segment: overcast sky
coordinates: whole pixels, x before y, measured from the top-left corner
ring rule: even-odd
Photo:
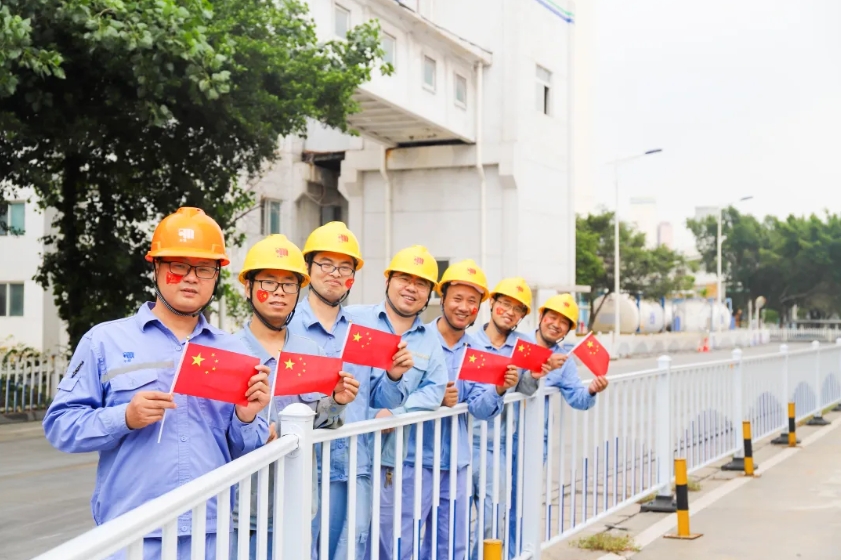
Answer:
[[[841,210],[841,0],[709,0],[701,3],[682,0],[596,0],[595,70],[593,74],[595,133],[594,155],[598,164],[596,200],[613,201],[613,171],[602,162],[659,147],[664,153],[645,157],[620,168],[620,214],[626,217],[630,196],[656,196],[659,219],[675,224],[675,242],[680,246],[692,245],[692,236],[681,226],[697,206],[727,204],[747,194],[756,197],[738,207],[759,216],[770,214],[779,216]]]

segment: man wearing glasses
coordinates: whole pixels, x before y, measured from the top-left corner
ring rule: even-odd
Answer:
[[[505,532],[505,511],[501,509],[504,504],[512,516],[516,510],[507,498],[505,481],[511,479],[511,473],[504,473],[505,465],[508,408],[504,408],[500,417],[499,444],[496,467],[500,507],[496,509],[493,503],[494,471],[494,446],[495,434],[494,423],[488,422],[485,453],[485,488],[480,488],[481,462],[482,422],[474,419],[473,440],[473,481],[472,500],[478,509],[483,498],[483,526],[474,543],[471,558],[478,558],[478,548],[485,538],[500,538]],[[518,336],[516,328],[530,311],[532,300],[532,293],[526,281],[521,276],[502,279],[491,293],[490,321],[474,335],[476,348],[508,357],[512,355]],[[525,385],[522,376],[515,390],[530,395],[536,391],[536,386]],[[518,406],[513,406],[515,435],[517,427]],[[508,542],[509,551],[515,544]],[[497,530],[497,535],[492,534],[495,526]],[[512,454],[514,461],[517,456]]]
[[[420,315],[427,307],[438,280],[438,266],[434,258],[424,246],[416,245],[398,251],[385,271],[385,300],[376,305],[348,307],[347,313],[374,328],[400,335],[410,352],[406,362],[411,367],[404,377],[408,393],[405,403],[400,406],[370,411],[379,419],[417,411],[436,410],[441,405],[445,392],[448,376],[442,349],[436,333],[423,324]],[[394,472],[397,461],[404,462],[411,428],[403,431],[403,457],[396,457],[394,435],[392,430],[383,438],[381,477],[381,507],[380,524],[380,543],[369,540],[365,558],[369,558],[373,547],[380,546],[380,559],[396,558],[398,554],[393,545],[395,484],[401,484]]]
[[[294,317],[289,324],[290,332],[314,341],[326,356],[340,357],[351,320],[341,304],[348,298],[356,273],[364,265],[357,237],[341,222],[331,222],[314,230],[307,239],[303,253],[311,283],[306,297],[298,306]],[[313,558],[317,558],[320,548],[318,538],[327,539],[328,558],[348,559],[348,550],[355,550],[351,558],[362,558],[367,543],[372,513],[372,473],[373,439],[369,434],[358,437],[357,456],[357,470],[355,480],[349,472],[349,440],[345,438],[332,440],[330,450],[329,480],[330,490],[329,512],[319,512],[313,522]],[[402,375],[411,367],[411,355],[404,349],[395,356],[392,369],[387,373],[373,368],[345,363],[342,369],[353,374],[359,384],[357,398],[347,406],[344,416],[345,424],[369,419],[369,408],[390,408],[400,406],[407,395]],[[356,509],[353,544],[349,546],[348,508],[349,482],[356,484]],[[320,535],[320,517],[329,514],[330,524],[330,535]],[[319,472],[323,469],[318,455]]]
[[[99,452],[95,491],[91,503],[94,521],[100,525],[209,472],[261,446],[268,439],[268,426],[259,413],[270,402],[266,366],[257,366],[246,393],[248,405],[233,405],[207,399],[169,393],[186,340],[228,351],[244,353],[248,352],[234,336],[210,325],[201,314],[211,302],[218,280],[220,267],[228,264],[221,227],[200,209],[184,207],[163,219],[155,230],[146,260],[153,264],[156,300],[142,304],[135,316],[96,325],[80,340],[43,423],[46,436],[53,446],[65,452]],[[196,535],[205,540],[207,558],[215,558],[216,530],[229,530],[216,525],[216,499],[210,499],[207,506],[206,535]],[[181,514],[176,525],[178,557],[190,557],[192,513]],[[157,529],[144,538],[143,558],[161,558],[162,532]],[[168,409],[171,417],[158,442],[159,423]]]
[[[281,351],[315,355],[324,355],[313,340],[291,333],[287,328],[295,313],[301,287],[305,287],[310,281],[305,261],[300,249],[283,235],[272,235],[256,243],[247,254],[238,280],[245,286],[246,298],[252,310],[253,317],[236,335],[262,363],[270,369],[272,381],[277,369],[277,359]],[[341,425],[344,408],[356,398],[359,382],[350,374],[343,370],[331,396],[315,393],[274,397],[271,404],[272,434],[274,438],[278,413],[293,403],[303,403],[315,410],[314,428],[336,428]],[[251,486],[249,541],[250,560],[256,560],[257,502],[257,475],[254,474]],[[268,559],[272,557],[273,531],[273,503],[269,499]],[[238,540],[245,537],[240,536],[231,543],[232,558],[237,558]],[[313,510],[317,507],[315,487],[315,471],[313,471]],[[274,496],[274,477],[270,477],[269,496]],[[237,535],[241,532],[243,524],[240,520]]]

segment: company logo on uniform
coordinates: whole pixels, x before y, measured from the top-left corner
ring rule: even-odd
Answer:
[[[338,237],[338,241],[341,243],[347,243],[349,242],[349,238],[348,236],[343,234],[339,234]]]
[[[476,269],[474,268],[469,268],[468,267],[467,272],[469,275],[476,275],[477,273]]]
[[[288,255],[288,250],[284,248],[277,248],[276,251],[277,256],[281,258],[289,256]]]
[[[522,293],[524,290],[522,286],[518,285],[516,288],[518,292]]]
[[[180,228],[178,231],[178,235],[181,242],[186,242],[195,239],[195,233],[193,229],[187,228]]]
[[[419,266],[424,264],[424,259],[421,257],[414,257],[414,264]]]
[[[127,363],[131,362],[134,358],[134,352],[124,352],[123,354],[124,362]]]

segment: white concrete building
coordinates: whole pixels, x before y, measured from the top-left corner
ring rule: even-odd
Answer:
[[[362,111],[349,119],[361,135],[356,138],[312,124],[307,138],[290,137],[281,141],[281,159],[253,187],[258,203],[237,225],[248,236],[244,247],[233,251],[231,271],[240,269],[247,248],[266,234],[283,233],[301,246],[312,228],[333,220],[344,220],[360,239],[366,266],[358,276],[349,303],[380,301],[384,292],[383,270],[394,252],[409,245],[424,244],[439,261],[441,272],[451,262],[471,257],[484,267],[492,284],[510,275],[524,276],[535,291],[535,307],[558,289],[571,290],[575,283],[575,176],[590,182],[589,90],[578,90],[585,129],[577,132],[572,125],[575,95],[570,76],[588,72],[575,70],[577,54],[573,47],[576,17],[562,0],[403,0],[308,0],[320,40],[340,38],[351,27],[376,17],[381,23],[387,60],[395,66],[392,77],[378,73],[355,93]],[[45,222],[27,205],[27,233],[20,239],[0,239],[3,262],[12,254],[13,267],[4,266],[0,282],[24,282],[24,318],[0,317],[0,334],[21,334],[23,341],[46,350],[59,342],[53,332],[58,324],[49,294],[45,295],[29,280],[36,271]],[[577,172],[572,164],[573,138],[586,144]],[[524,329],[533,325],[534,314],[523,323]],[[427,318],[439,312],[434,301]],[[580,56],[589,58],[589,47]]]
[[[674,249],[674,232],[672,224],[669,222],[665,221],[659,223],[657,227],[657,246],[664,246],[670,249]]]

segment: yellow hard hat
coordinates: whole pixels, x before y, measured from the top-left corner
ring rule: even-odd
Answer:
[[[388,268],[383,272],[387,279],[393,272],[400,272],[413,275],[431,282],[434,290],[437,286],[438,274],[438,268],[436,260],[429,252],[426,247],[419,245],[415,245],[401,250],[394,255]]]
[[[252,271],[269,269],[288,271],[302,276],[301,287],[307,286],[310,280],[303,254],[299,248],[282,234],[275,234],[267,237],[258,242],[250,248],[245,258],[244,265],[239,275],[239,281],[245,285],[247,274]]]
[[[491,297],[498,295],[502,295],[510,297],[520,302],[525,305],[527,309],[526,314],[530,313],[532,302],[532,293],[525,279],[521,277],[512,277],[503,279],[499,282],[491,293]]]
[[[437,289],[439,296],[443,297],[443,286],[450,283],[457,284],[466,284],[478,290],[481,294],[481,302],[484,302],[489,296],[486,277],[484,271],[471,259],[467,259],[453,264],[448,267],[444,273]]]
[[[333,221],[315,229],[307,238],[303,251],[303,255],[320,252],[331,252],[349,256],[357,261],[356,271],[363,267],[364,262],[361,256],[359,241],[343,222]]]
[[[541,315],[548,309],[556,312],[570,320],[572,323],[572,328],[575,328],[578,323],[579,313],[579,309],[572,295],[568,293],[552,295],[538,310]]]

